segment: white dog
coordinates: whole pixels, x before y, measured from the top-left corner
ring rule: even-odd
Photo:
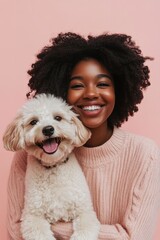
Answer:
[[[71,111],[71,107],[61,100],[51,95],[41,94],[26,102],[15,119],[8,127],[4,135],[4,145],[7,150],[16,151],[20,149],[25,149],[28,153],[26,178],[25,187],[25,205],[23,210],[21,227],[22,235],[25,240],[52,240],[56,239],[51,231],[50,224],[54,224],[58,221],[73,221],[73,234],[70,240],[94,240],[98,239],[99,229],[100,225],[93,208],[89,191],[85,178],[79,165],[72,151],[74,147],[78,147],[84,144],[90,138],[90,132],[82,124],[75,114]]]

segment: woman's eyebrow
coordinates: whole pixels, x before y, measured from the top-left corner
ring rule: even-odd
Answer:
[[[103,74],[97,74],[95,77],[99,79],[101,78],[105,78],[104,77],[109,79],[112,80],[113,80],[111,76],[107,74],[101,73]],[[72,77],[71,76],[70,81],[75,80],[83,80],[83,77],[79,75],[77,75]]]
[[[83,77],[76,75],[78,76],[74,76],[70,78],[70,81],[77,79],[75,80],[79,79],[77,80],[83,80]]]
[[[98,73],[97,78],[103,78],[104,77],[109,79],[112,80],[112,77],[110,75],[106,74],[99,74]]]

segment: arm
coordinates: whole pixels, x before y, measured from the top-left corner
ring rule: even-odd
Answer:
[[[128,206],[126,210],[125,214],[121,222],[117,223],[113,225],[101,225],[100,233],[99,236],[99,240],[140,240],[145,239],[152,240],[157,218],[160,200],[160,184],[159,186],[160,178],[160,153],[158,149],[155,154],[151,154],[150,158],[147,164],[143,166],[144,170],[142,176],[139,176],[137,182],[133,184],[133,188],[131,189],[130,198],[128,201]],[[59,223],[51,227],[59,239],[68,240],[72,233],[72,223]]]
[[[24,182],[26,167],[26,162],[27,156],[25,152],[23,151],[18,151],[14,156],[14,158],[11,167],[8,183],[8,202],[7,219],[8,239],[9,240],[22,240],[22,237],[20,231],[20,220],[24,202]]]
[[[153,236],[158,216],[159,207],[160,203],[160,184],[159,186],[160,178],[160,152],[158,148],[154,154],[151,154],[150,159],[148,166],[144,166],[145,172],[143,176],[139,177],[139,179],[136,183],[131,191],[128,207],[126,211],[125,215],[121,222],[114,225],[101,225],[101,229],[99,237],[100,240],[136,240],[149,239],[149,240],[153,239]]]

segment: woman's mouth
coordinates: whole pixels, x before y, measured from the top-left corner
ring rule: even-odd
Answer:
[[[87,111],[93,111],[101,109],[101,106],[99,105],[92,105],[90,106],[86,106],[80,107],[82,110]]]
[[[75,110],[78,110],[76,111],[80,116],[81,114],[87,117],[97,117],[98,113],[99,115],[102,110],[104,106],[105,105],[78,105]]]
[[[96,104],[98,105],[94,104],[96,105],[78,105],[77,108],[82,109],[84,111],[92,111],[90,112],[95,111],[101,110],[101,108],[105,105]]]

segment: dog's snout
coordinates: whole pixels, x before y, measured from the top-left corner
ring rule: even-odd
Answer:
[[[54,128],[53,127],[49,125],[49,126],[44,127],[42,130],[42,132],[44,135],[49,137],[53,135],[54,131]]]

